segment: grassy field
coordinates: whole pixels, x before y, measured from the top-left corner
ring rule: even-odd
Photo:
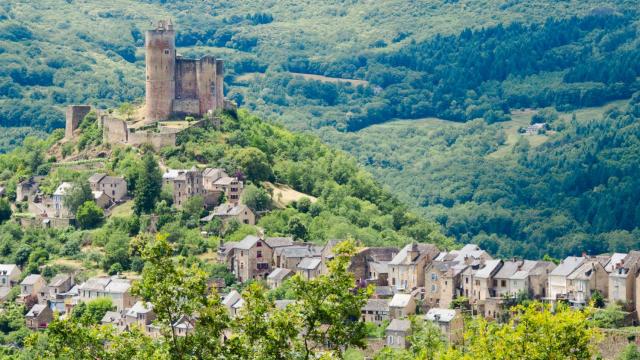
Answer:
[[[297,201],[305,197],[310,199],[312,203],[313,202],[317,201],[317,198],[297,191],[293,189],[286,185],[278,184],[273,184],[269,182],[264,182],[263,186],[272,193],[272,198],[274,203],[276,207],[280,208],[284,208],[293,201]]]
[[[122,217],[126,218],[132,216],[133,214],[133,201],[130,200],[116,206],[111,210],[110,216],[115,217]]]

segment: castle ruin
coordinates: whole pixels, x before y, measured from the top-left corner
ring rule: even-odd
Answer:
[[[181,128],[173,126],[164,126],[162,122],[175,117],[191,116],[211,119],[214,111],[235,108],[235,104],[226,100],[223,93],[224,75],[223,61],[212,56],[208,55],[198,59],[187,59],[176,53],[175,32],[172,22],[161,20],[154,29],[145,32],[145,64],[146,68],[145,105],[134,117],[124,119],[115,115],[114,111],[98,111],[98,118],[103,131],[103,139],[105,143],[119,143],[137,146],[147,143],[156,148],[175,145],[176,135],[187,127],[201,125],[204,120],[190,123]],[[72,105],[67,108],[65,138],[72,139],[81,121],[92,108],[87,105]]]

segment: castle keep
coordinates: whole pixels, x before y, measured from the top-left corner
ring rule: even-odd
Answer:
[[[148,143],[158,150],[162,147],[175,145],[177,134],[191,126],[199,126],[206,122],[216,121],[213,112],[224,109],[235,109],[235,104],[226,100],[223,93],[224,73],[223,61],[208,55],[198,59],[187,59],[177,54],[175,44],[175,32],[171,21],[158,21],[156,28],[146,32],[145,38],[146,90],[144,107],[138,109],[134,116],[122,114],[112,111],[98,111],[99,123],[103,130],[103,142],[108,143],[118,143],[136,146]],[[65,138],[73,139],[75,132],[83,118],[92,110],[89,105],[72,105],[67,108]],[[193,122],[181,121],[167,122],[174,114],[177,118],[189,115],[204,119]]]
[[[223,85],[223,62],[211,56],[206,56],[198,60],[184,58],[176,53],[175,44],[175,32],[171,22],[160,21],[155,29],[146,31],[145,49],[146,53],[146,95],[145,118],[152,121],[165,120],[173,114],[190,114],[202,116],[211,110],[224,108]]]

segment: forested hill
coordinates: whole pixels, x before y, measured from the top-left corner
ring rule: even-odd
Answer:
[[[431,0],[412,3],[396,0],[375,4],[364,1],[313,2],[275,1],[113,1],[45,0],[34,2],[7,0],[0,7],[0,126],[26,126],[48,131],[63,126],[62,106],[73,103],[90,103],[101,106],[114,106],[122,102],[135,102],[143,96],[143,33],[157,18],[173,18],[177,28],[177,45],[185,56],[212,54],[227,60],[227,90],[235,101],[298,130],[330,125],[350,131],[397,117],[412,118],[434,115],[458,121],[483,116],[489,121],[503,120],[511,107],[552,105],[575,106],[592,105],[611,98],[629,97],[638,71],[635,1],[464,0],[452,1]]]
[[[488,124],[480,119],[462,124],[433,119],[416,122],[411,126],[406,122],[377,125],[356,133],[341,133],[327,128],[322,137],[356,156],[382,182],[399,191],[403,198],[423,208],[424,213],[442,224],[447,234],[464,241],[470,241],[503,256],[523,256],[532,258],[548,254],[558,257],[578,255],[585,251],[591,254],[628,251],[640,247],[640,198],[637,190],[640,185],[640,92],[628,103],[611,105],[609,109],[596,109],[560,114],[548,109],[536,115],[534,121],[545,121],[550,125],[545,134],[529,136],[518,134],[514,125],[527,126],[532,116],[518,115],[521,119],[507,123]]]

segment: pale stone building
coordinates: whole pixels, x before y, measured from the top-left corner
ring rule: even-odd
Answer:
[[[127,195],[127,184],[124,177],[118,176],[110,176],[103,173],[97,173],[89,177],[88,181],[92,191],[97,192],[102,192],[111,198],[113,202],[118,202],[124,199]]]
[[[410,343],[407,338],[411,335],[411,321],[407,320],[393,319],[385,331],[386,339],[386,345],[393,348],[405,349],[410,347]]]
[[[396,291],[411,291],[416,288],[420,287],[424,287],[424,270],[427,264],[435,258],[439,253],[437,247],[431,244],[423,244],[413,243],[407,245],[388,263],[389,271],[390,285],[395,287]]]

